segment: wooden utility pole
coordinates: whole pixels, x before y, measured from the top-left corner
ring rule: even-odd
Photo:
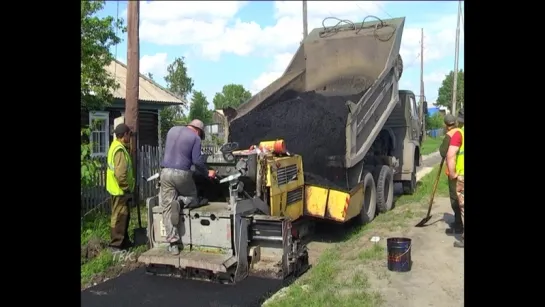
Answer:
[[[304,40],[307,36],[308,34],[308,29],[307,12],[307,1],[302,1],[303,3],[302,7],[303,19],[303,38]]]
[[[423,128],[422,134],[422,138],[425,139],[426,137],[426,120],[424,112],[424,103],[425,99],[424,88],[424,76],[423,72],[424,66],[424,32],[422,27],[421,29],[421,43],[420,58],[421,62],[420,64],[421,68],[420,75],[420,106],[419,110],[420,114],[420,118],[422,119],[422,130]]]
[[[127,65],[126,88],[125,111],[125,122],[132,132],[131,143],[131,151],[134,174],[137,183],[139,182],[138,163],[138,122],[139,108],[138,104],[139,92],[139,7],[139,1],[128,1],[127,12],[127,35],[128,39],[127,46]],[[136,184],[134,192],[134,202],[138,207],[139,203],[139,186]]]
[[[451,112],[454,115],[456,115],[457,86],[458,72],[459,49],[459,42],[460,28],[461,6],[461,1],[459,1],[457,20],[456,36],[455,45],[455,64],[453,78],[454,76],[453,84],[453,88]]]

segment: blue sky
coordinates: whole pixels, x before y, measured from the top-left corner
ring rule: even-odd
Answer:
[[[155,80],[163,85],[167,66],[177,57],[185,56],[189,75],[194,79],[194,90],[203,91],[211,105],[214,94],[222,89],[223,85],[231,83],[242,84],[254,94],[281,75],[297,48],[302,37],[302,1],[142,1],[140,16],[140,69],[142,73],[152,72]],[[383,18],[406,16],[405,29],[403,33],[401,52],[405,66],[400,88],[412,90],[419,94],[420,62],[420,29],[424,27],[424,69],[425,93],[430,104],[435,101],[438,89],[445,75],[454,68],[456,18],[458,2],[454,1],[308,1],[308,11],[309,29],[320,27],[323,18],[331,16],[360,22],[366,15],[374,15]],[[126,20],[126,1],[108,1],[101,15],[118,16]],[[126,62],[126,35],[123,40],[112,52],[121,62]],[[463,20],[461,26],[459,68],[464,68]]]

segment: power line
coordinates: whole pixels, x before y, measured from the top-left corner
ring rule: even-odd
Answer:
[[[363,7],[362,9],[361,6],[360,7],[358,3],[355,3],[357,7],[361,10],[362,10],[363,13],[367,15],[368,15],[368,11],[367,13],[364,9],[363,11]]]
[[[376,3],[374,2],[376,1],[370,1],[371,3],[377,7],[384,13],[391,18],[393,18],[380,4]]]
[[[410,62],[412,63],[408,63],[410,64],[405,66],[404,64],[405,69],[412,67],[420,57],[420,53],[418,53],[418,55]]]

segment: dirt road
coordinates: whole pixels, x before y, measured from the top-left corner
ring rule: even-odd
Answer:
[[[412,257],[413,263],[412,270],[407,273],[397,273],[388,271],[384,259],[376,260],[372,265],[367,267],[369,282],[375,290],[381,293],[387,307],[422,307],[426,306],[447,307],[457,307],[464,306],[464,249],[454,248],[453,243],[456,239],[445,234],[449,222],[453,222],[452,210],[448,198],[441,197],[434,203],[433,218],[429,221],[430,226],[422,228],[410,227],[403,230],[389,233],[384,237],[406,237],[412,239]],[[420,215],[411,220],[411,225],[415,224],[424,217]],[[386,247],[385,238],[378,243]]]

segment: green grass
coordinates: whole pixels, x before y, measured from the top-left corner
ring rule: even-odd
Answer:
[[[436,152],[439,148],[443,140],[443,138],[435,138],[428,136],[427,136],[425,140],[422,142],[421,155],[427,155]]]
[[[423,200],[428,200],[431,195],[433,188],[434,182],[437,176],[439,170],[439,166],[437,164],[433,169],[433,170],[421,179],[417,184],[417,188],[416,192],[412,195],[404,195],[399,198],[395,203],[396,207],[404,204],[411,203],[417,203]],[[444,172],[444,165],[440,177],[436,196],[448,196],[448,179]]]
[[[385,251],[383,245],[370,243],[367,237],[382,232],[391,231],[398,227],[407,227],[409,222],[422,215],[423,210],[421,204],[428,202],[439,167],[437,165],[432,172],[422,178],[415,194],[408,196],[402,196],[396,201],[394,210],[379,215],[372,222],[349,233],[344,242],[335,244],[321,255],[316,265],[306,274],[285,290],[284,294],[274,298],[266,303],[265,307],[293,307],[297,306],[314,307],[330,306],[349,307],[374,307],[381,306],[384,301],[379,292],[370,290],[370,282],[365,268],[373,265],[374,262],[381,261],[385,256]],[[442,173],[436,196],[444,196],[448,195],[447,177]]]
[[[107,246],[110,240],[110,214],[96,214],[85,217],[82,227],[80,237],[82,247],[87,245],[90,240],[102,242],[103,247]],[[96,256],[90,259],[84,259],[82,255],[81,274],[81,284],[83,285],[89,282],[95,275],[104,273],[111,268],[121,264],[115,260],[108,248],[103,248]],[[132,241],[133,230],[138,227],[137,211],[136,208],[131,208],[131,220],[129,226],[129,233]],[[129,249],[129,251],[136,257],[147,249],[146,245]],[[147,211],[145,206],[141,206],[142,227],[146,227],[147,221]]]

